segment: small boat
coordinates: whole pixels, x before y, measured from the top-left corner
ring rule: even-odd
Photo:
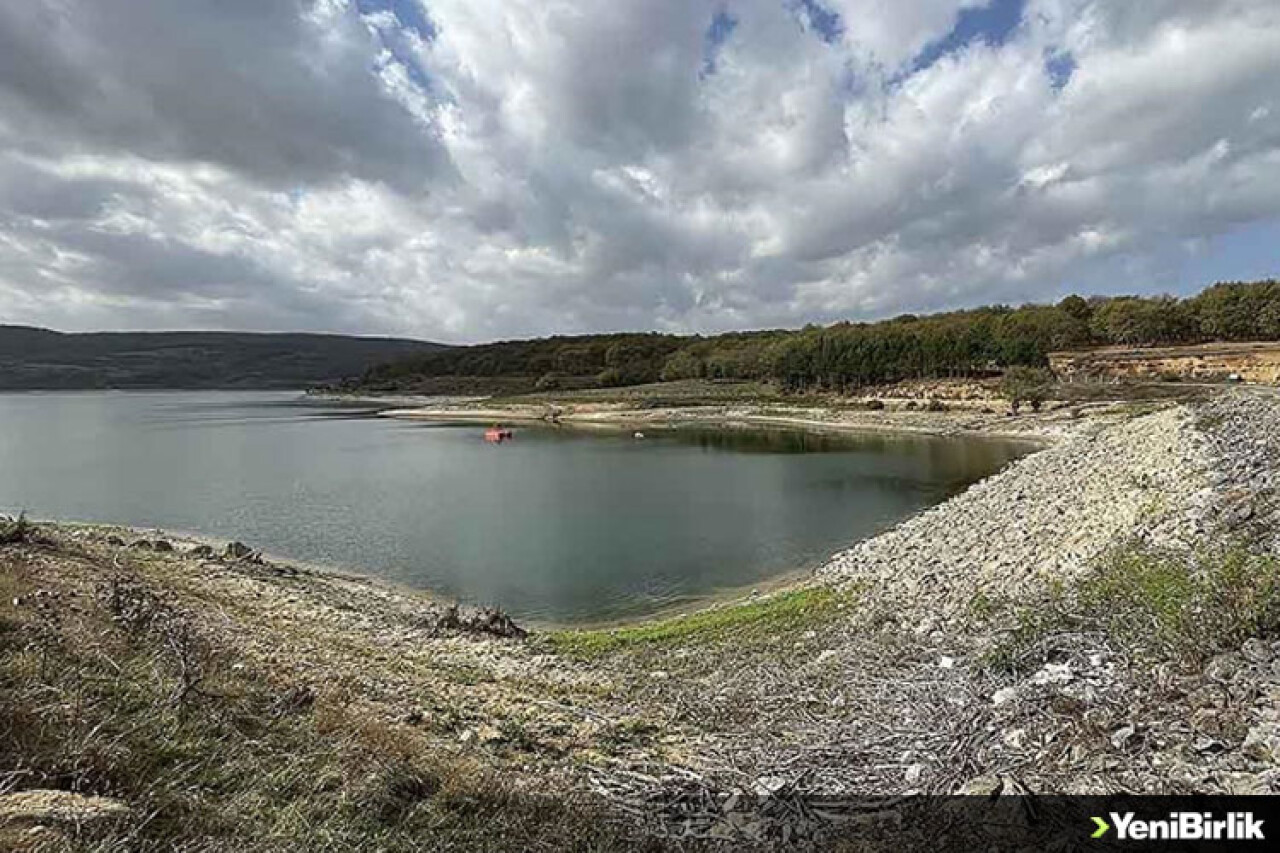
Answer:
[[[640,431],[636,431],[632,437],[637,440],[641,440],[645,438],[644,432]]]
[[[486,442],[495,443],[499,443],[513,438],[513,430],[503,428],[500,426],[495,426],[487,429],[484,434],[484,438]]]

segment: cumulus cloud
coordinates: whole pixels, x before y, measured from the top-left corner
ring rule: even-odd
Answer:
[[[1090,0],[545,0],[264,0],[196,3],[37,0],[0,7],[0,320],[76,328],[214,327],[396,333],[453,341],[609,329],[714,330],[880,316],[984,302],[1053,299],[1069,291],[1194,290],[1210,276],[1273,274],[1280,260],[1259,246],[1280,222],[1280,8],[1268,0],[1161,0],[1133,5]]]

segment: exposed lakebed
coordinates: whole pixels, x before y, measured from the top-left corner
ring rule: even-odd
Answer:
[[[241,539],[274,555],[359,570],[472,603],[497,603],[522,618],[562,622],[607,620],[637,616],[816,565],[830,554],[949,497],[1025,452],[1028,445],[987,439],[873,435],[831,435],[756,429],[647,429],[644,441],[629,432],[517,427],[513,441],[485,443],[482,425],[437,424],[373,418],[371,409],[307,400],[296,394],[272,392],[78,392],[0,395],[0,511],[24,510],[36,517],[119,523]]]

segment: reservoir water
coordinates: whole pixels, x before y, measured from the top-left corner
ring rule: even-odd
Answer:
[[[647,429],[644,441],[627,431],[603,432],[517,426],[513,441],[486,444],[482,425],[447,425],[374,417],[371,409],[310,401],[297,394],[273,392],[55,392],[0,395],[0,512],[26,511],[31,517],[117,523],[239,539],[274,555],[358,570],[471,603],[497,604],[525,619],[574,623],[632,617],[814,566],[830,554],[958,492],[1026,451],[1026,445],[988,440],[921,437],[826,435],[764,430]]]

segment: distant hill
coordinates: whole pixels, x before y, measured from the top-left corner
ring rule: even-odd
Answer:
[[[63,333],[32,327],[0,325],[0,390],[119,388],[123,389],[302,388],[329,383],[345,376],[358,375],[374,364],[444,350],[444,345],[405,339],[356,337],[321,334],[213,332],[105,333]]]
[[[702,336],[681,336],[651,333],[608,334],[507,341],[415,354],[375,366],[342,382],[340,388],[353,393],[516,393],[532,390],[574,390],[690,379],[743,380],[768,383],[785,391],[851,392],[863,387],[908,379],[986,376],[1012,366],[1048,368],[1050,352],[1116,346],[1141,348],[1222,342],[1280,341],[1280,280],[1219,283],[1192,297],[1155,296],[1067,297],[1056,304],[996,305],[922,316],[906,314],[884,321]]]

